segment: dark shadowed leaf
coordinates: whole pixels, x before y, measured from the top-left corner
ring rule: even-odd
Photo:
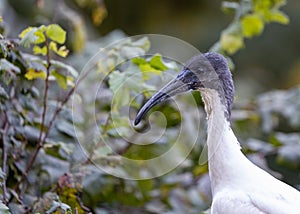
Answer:
[[[11,63],[5,59],[1,59],[0,62],[0,70],[7,71],[13,71],[17,73],[20,73],[20,68]]]
[[[0,88],[0,97],[3,98],[8,99],[9,97],[5,90],[1,85]]]

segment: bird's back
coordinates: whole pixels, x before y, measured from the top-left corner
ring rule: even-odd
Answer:
[[[213,198],[212,209],[212,214],[257,214],[261,213],[270,214],[300,214],[300,195],[298,191],[284,183],[276,179],[270,175],[261,170],[261,176],[257,176],[253,180],[250,178],[244,181],[243,185],[226,187],[226,186],[215,193]],[[258,178],[262,179],[259,181],[257,181]]]

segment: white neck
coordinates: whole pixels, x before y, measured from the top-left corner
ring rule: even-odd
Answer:
[[[205,104],[205,109],[207,113],[208,127],[208,137],[207,141],[208,147],[208,153],[209,171],[213,193],[220,187],[224,186],[224,182],[230,184],[233,180],[237,178],[237,174],[242,173],[242,172],[238,170],[243,170],[244,167],[241,165],[249,164],[247,159],[240,150],[240,146],[235,136],[230,127],[230,123],[226,120],[224,112],[225,112],[225,106],[221,102],[220,98],[218,94],[215,90],[209,89],[202,89],[201,92],[203,100]]]

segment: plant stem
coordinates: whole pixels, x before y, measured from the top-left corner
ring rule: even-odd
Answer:
[[[24,180],[26,178],[36,159],[38,154],[44,143],[45,138],[43,138],[43,134],[45,126],[45,121],[47,109],[47,102],[49,86],[49,80],[51,63],[50,58],[50,52],[48,40],[46,40],[47,54],[47,60],[46,73],[45,86],[43,100],[43,104],[42,119],[41,124],[38,141],[37,147],[36,147],[34,152],[25,170],[22,175],[21,179],[19,181],[16,185],[15,190],[18,189],[19,186]]]
[[[57,107],[49,123],[48,128],[43,138],[42,142],[46,142],[45,141],[47,138],[53,125],[55,120],[57,116],[63,108],[63,107],[67,102],[73,93],[75,89],[75,87],[73,87],[69,92],[65,98],[61,103],[59,107]]]
[[[3,198],[3,203],[6,204],[7,204],[6,196],[7,194],[6,182],[7,176],[6,177],[7,169],[7,150],[6,146],[7,144],[7,140],[6,138],[9,127],[9,124],[8,124],[6,112],[4,112],[5,118],[4,126],[3,130],[2,143],[2,162],[3,160],[2,170],[4,174],[3,183],[2,182]]]

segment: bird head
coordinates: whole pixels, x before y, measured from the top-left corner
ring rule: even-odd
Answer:
[[[226,59],[221,55],[217,53],[208,52],[208,53],[197,55],[193,57],[184,65],[182,70],[177,76],[177,77],[170,82],[150,98],[139,111],[134,122],[135,126],[139,123],[148,111],[156,105],[169,98],[182,93],[193,90],[198,90],[203,93],[206,90],[216,91],[218,94],[221,101],[225,108],[225,112],[224,113],[227,120],[231,119],[230,118],[230,114],[233,102],[234,94],[234,87],[232,77]]]

